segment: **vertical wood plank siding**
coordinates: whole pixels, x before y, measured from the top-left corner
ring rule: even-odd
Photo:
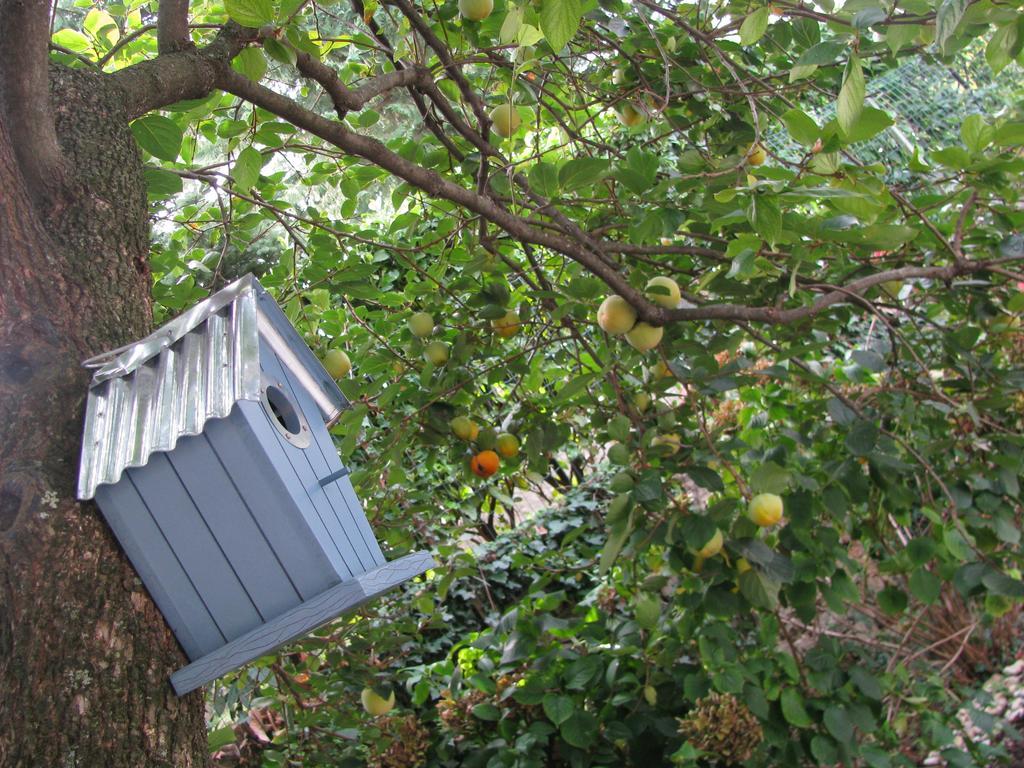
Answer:
[[[103,484],[96,490],[96,499],[104,516],[153,599],[161,611],[189,659],[194,660],[222,646],[227,640],[214,622],[210,612],[162,533],[149,513],[145,503],[129,480],[125,478],[116,485]]]
[[[303,515],[280,476],[280,469],[268,454],[258,437],[249,428],[243,405],[263,410],[258,403],[240,401],[235,405],[230,418],[207,421],[205,434],[240,496],[273,549],[274,554],[303,600],[308,599],[339,582],[338,575],[304,520]]]
[[[224,636],[229,640],[243,634],[262,622],[252,600],[176,474],[165,453],[154,453],[145,468],[129,469],[126,473],[145,501],[150,512],[178,559],[190,575],[195,586]]]

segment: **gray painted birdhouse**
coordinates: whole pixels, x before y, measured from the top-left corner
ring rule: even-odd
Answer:
[[[86,362],[95,371],[88,395],[77,497],[94,499],[191,662],[170,677],[177,694],[184,694],[268,652],[430,568],[434,563],[428,553],[415,553],[390,563],[386,562],[327,430],[350,404],[268,293],[250,274],[200,303],[145,339]]]

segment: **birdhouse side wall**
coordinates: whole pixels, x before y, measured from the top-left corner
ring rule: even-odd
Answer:
[[[208,422],[204,434],[182,438],[173,452],[152,454],[145,467],[128,469],[117,486],[102,486],[96,499],[156,603],[160,607],[190,659],[198,658],[337,584],[341,580],[287,489],[286,483],[241,415],[239,402],[228,418]]]
[[[250,416],[250,426],[268,446],[268,453],[283,475],[290,471],[294,482],[289,483],[298,505],[306,514],[307,520],[343,579],[351,578],[382,564],[385,560],[361,505],[347,475],[321,486],[321,480],[343,470],[343,466],[329,432],[309,394],[298,383],[293,373],[287,368],[267,345],[261,343],[261,363],[265,380],[284,385],[282,389],[305,417],[309,431],[310,443],[303,449],[287,441],[276,427],[264,408],[255,403],[240,403],[241,410]]]

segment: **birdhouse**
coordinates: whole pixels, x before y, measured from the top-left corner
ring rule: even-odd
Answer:
[[[170,676],[175,690],[181,696],[311,630],[434,566],[429,553],[415,553],[387,563],[327,430],[350,404],[269,294],[250,274],[200,303],[144,339],[86,362],[95,370],[87,398],[78,498],[94,499],[191,662]]]

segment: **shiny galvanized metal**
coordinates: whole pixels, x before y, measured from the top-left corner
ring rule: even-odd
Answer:
[[[319,408],[326,423],[332,424],[349,404],[311,351],[302,343],[284,315],[250,274],[200,303],[140,341],[85,361],[84,366],[95,368],[87,402],[77,497],[90,500],[101,483],[117,483],[126,468],[144,466],[153,452],[173,450],[180,437],[201,434],[208,419],[227,417],[238,400],[261,400],[260,338],[291,368]]]

